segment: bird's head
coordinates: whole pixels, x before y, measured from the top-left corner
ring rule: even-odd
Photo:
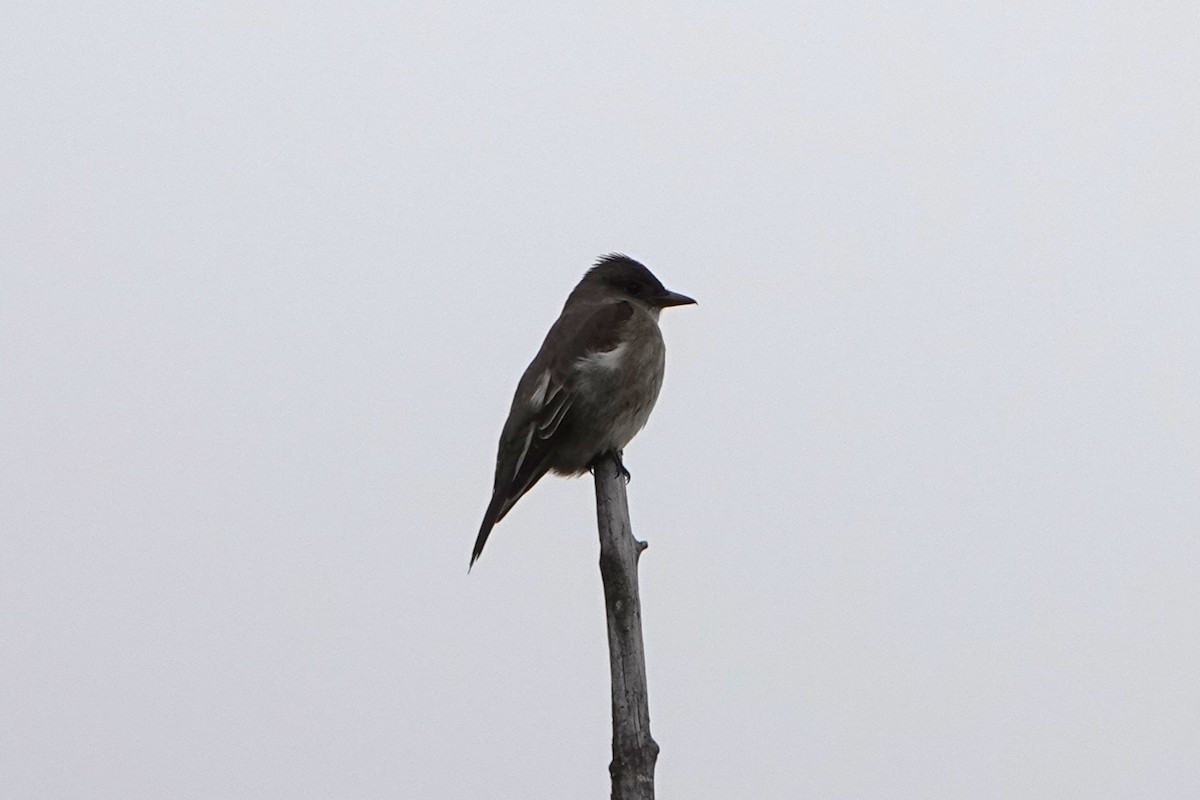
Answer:
[[[614,253],[602,257],[585,275],[578,288],[598,291],[638,303],[653,311],[672,306],[694,304],[695,300],[684,295],[667,290],[659,280],[642,264],[624,255]]]

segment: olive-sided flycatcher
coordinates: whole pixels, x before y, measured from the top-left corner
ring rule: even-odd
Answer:
[[[547,471],[568,475],[583,474],[602,454],[615,453],[620,464],[622,450],[646,423],[660,391],[664,370],[665,348],[657,320],[663,307],[695,303],[692,298],[670,291],[642,264],[621,254],[612,254],[602,257],[573,290],[539,350],[519,382],[499,443],[493,493],[475,543],[470,564],[478,559],[492,529]]]

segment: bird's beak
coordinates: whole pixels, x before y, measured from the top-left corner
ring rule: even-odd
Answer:
[[[656,305],[660,307],[666,307],[692,304],[696,304],[696,301],[690,297],[671,291],[667,291],[656,299]]]

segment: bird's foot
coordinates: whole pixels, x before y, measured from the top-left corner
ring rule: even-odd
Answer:
[[[619,470],[623,476],[627,485],[628,485],[631,480],[631,474],[625,466],[623,462],[623,450],[616,450],[612,452],[615,459]]]
[[[610,455],[615,460],[618,470],[625,480],[627,486],[631,479],[631,474],[624,465],[623,460],[623,451],[619,450],[613,450],[599,455],[589,468],[592,473],[595,474],[595,464],[604,458]]]

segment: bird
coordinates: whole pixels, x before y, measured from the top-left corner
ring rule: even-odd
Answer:
[[[468,572],[480,556],[492,529],[548,471],[565,476],[582,475],[601,457],[613,454],[627,482],[630,476],[623,463],[623,449],[645,425],[659,395],[664,375],[665,347],[658,321],[663,308],[697,303],[693,298],[669,290],[641,263],[623,254],[613,252],[598,259],[574,288],[518,384],[499,442],[492,494],[473,548]]]

